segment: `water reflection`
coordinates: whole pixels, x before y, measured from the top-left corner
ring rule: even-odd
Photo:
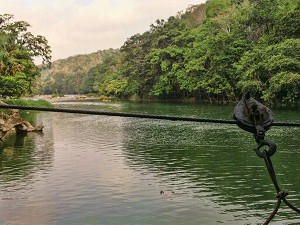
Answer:
[[[7,186],[16,186],[18,182],[24,182],[24,180],[33,180],[34,174],[43,169],[43,173],[51,168],[53,160],[53,151],[51,137],[51,132],[48,133],[49,137],[45,137],[41,132],[34,133],[22,134],[16,134],[13,130],[6,135],[4,140],[0,142],[0,173],[1,189],[6,190]]]
[[[31,134],[22,138],[12,135],[0,144],[1,165],[0,170],[1,191],[0,200],[0,224],[14,223],[19,224],[235,224],[255,224],[262,223],[275,203],[275,192],[262,160],[258,158],[252,150],[256,146],[253,137],[235,126],[163,121],[154,120],[55,113],[37,113],[36,123],[43,122],[45,126],[44,135]],[[232,110],[231,106],[220,107],[212,106],[136,103],[126,102],[102,103],[93,101],[84,103],[64,102],[59,103],[60,107],[76,107],[99,110],[218,118],[230,118]],[[300,156],[299,141],[300,129],[272,128],[266,136],[277,143],[279,150],[274,156],[274,164],[280,182],[290,193],[289,199],[299,205],[300,193],[300,186],[298,161]],[[294,223],[300,222],[300,216],[283,207],[273,224]]]
[[[53,147],[51,127],[46,127],[47,135],[43,135],[42,133],[29,133],[26,135],[17,134],[13,131],[6,135],[4,140],[0,144],[0,224],[43,224],[43,219],[38,218],[43,218],[45,207],[40,204],[35,204],[31,201],[36,194],[36,185],[45,178],[53,166],[54,151]],[[42,114],[30,115],[30,118],[35,117],[35,121],[42,122]],[[40,197],[38,202],[43,202],[44,197]],[[23,219],[17,220],[16,221],[16,216]],[[30,221],[36,221],[35,223],[31,223]],[[26,220],[29,217],[33,219]]]
[[[220,125],[198,124],[175,122],[147,121],[142,122],[133,120],[126,128],[126,136],[125,140],[127,159],[131,167],[140,170],[150,171],[158,176],[164,188],[189,196],[208,199],[217,204],[224,213],[228,213],[246,222],[252,216],[266,218],[268,212],[272,210],[276,201],[274,188],[265,168],[264,162],[251,151],[255,146],[254,140],[249,133],[241,133],[239,128]],[[267,137],[275,141],[281,148],[274,159],[275,168],[278,173],[278,177],[284,188],[288,188],[290,192],[289,198],[299,205],[300,199],[299,176],[295,176],[300,170],[297,163],[300,157],[299,150],[300,143],[297,139],[300,133],[299,129],[274,128]],[[288,209],[282,209],[277,220],[282,221],[284,217],[287,221],[299,221],[300,216]],[[254,217],[251,223],[256,221]]]

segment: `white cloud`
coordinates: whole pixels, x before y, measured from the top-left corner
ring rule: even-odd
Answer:
[[[32,25],[31,32],[45,36],[48,40],[53,52],[53,59],[64,58],[72,55],[88,53],[109,48],[118,48],[131,36],[137,33],[142,33],[149,29],[150,24],[155,22],[156,19],[165,19],[176,14],[178,11],[185,10],[190,4],[201,4],[206,0],[108,0],[14,0],[0,0],[0,14],[9,13],[14,15],[16,20],[23,20],[28,22]]]

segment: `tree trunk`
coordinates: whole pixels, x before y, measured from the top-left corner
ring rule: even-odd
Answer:
[[[43,125],[39,125],[35,127],[33,126],[27,121],[21,118],[19,111],[20,110],[14,109],[10,109],[11,114],[0,113],[0,139],[2,139],[8,131],[13,130],[13,129],[18,133],[25,133],[35,131],[42,131],[44,126]],[[7,104],[0,100],[0,104],[2,104],[6,105]]]

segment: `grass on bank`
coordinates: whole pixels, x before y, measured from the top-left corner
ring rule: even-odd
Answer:
[[[13,105],[29,106],[38,107],[52,107],[52,104],[49,102],[45,100],[33,100],[17,99],[3,99],[2,101],[8,104]]]

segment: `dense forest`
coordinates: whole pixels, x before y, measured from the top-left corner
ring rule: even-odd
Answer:
[[[49,65],[51,61],[51,50],[45,37],[39,35],[35,35],[28,31],[30,24],[24,21],[13,21],[13,15],[5,14],[0,16],[0,98],[13,97],[19,97],[27,93],[31,93],[36,79],[41,74],[38,68],[34,63],[34,57],[41,57],[43,62],[43,67]]]
[[[250,91],[263,100],[275,104],[285,103],[294,104],[299,101],[300,89],[300,0],[211,0],[203,4],[190,6],[184,11],[165,20],[158,19],[145,33],[131,36],[119,50],[109,50],[104,52],[101,62],[87,71],[83,77],[75,72],[68,75],[62,72],[55,73],[52,82],[62,84],[61,80],[65,79],[64,87],[54,86],[46,92],[75,93],[83,93],[94,92],[99,94],[146,99],[156,98],[161,99],[189,99],[214,102],[225,102],[237,100],[242,92]],[[74,83],[73,77],[81,77],[80,87],[74,85],[70,88],[69,83]],[[46,87],[52,87],[47,81]]]
[[[66,59],[61,59],[53,62],[50,68],[42,69],[41,76],[37,83],[36,90],[37,93],[50,94],[81,94],[94,93],[96,92],[93,87],[95,81],[93,72],[95,67],[100,64],[103,64],[103,59],[108,57],[109,54],[118,54],[119,50],[110,49],[108,50],[98,51],[91,54],[71,56]]]
[[[185,10],[165,20],[159,19],[154,22],[146,32],[129,37],[120,49],[100,51],[89,55],[80,55],[54,62],[52,69],[44,71],[37,90],[42,93],[51,94],[95,93],[100,95],[113,96],[124,98],[174,100],[185,100],[219,102],[232,102],[240,98],[240,94],[246,91],[250,91],[258,98],[270,104],[287,104],[294,105],[299,102],[300,92],[300,0],[208,0],[205,4],[191,5]]]

